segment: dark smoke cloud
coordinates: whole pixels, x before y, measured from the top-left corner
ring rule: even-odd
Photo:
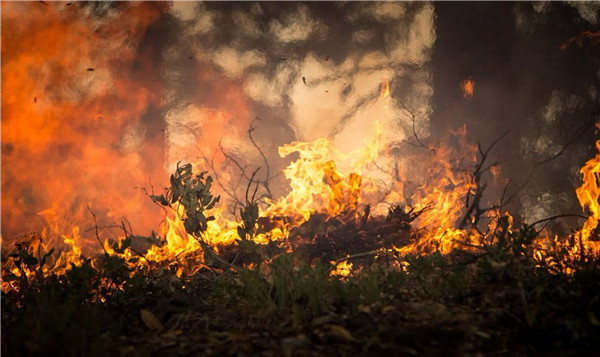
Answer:
[[[600,99],[597,94],[600,87],[600,47],[587,45],[581,48],[572,47],[561,49],[570,38],[586,31],[595,31],[599,29],[597,14],[599,2],[529,2],[525,3],[436,3],[436,31],[438,39],[434,48],[433,63],[435,96],[432,123],[435,135],[439,135],[457,123],[465,122],[472,137],[478,139],[485,147],[507,130],[508,135],[498,148],[497,157],[504,162],[502,168],[504,176],[511,179],[510,194],[516,195],[510,212],[520,212],[525,220],[532,221],[556,214],[581,212],[573,189],[581,183],[579,168],[594,155],[594,123],[599,120]],[[475,94],[471,100],[465,100],[457,90],[457,83],[470,76],[475,83]],[[489,192],[490,196],[502,194],[497,189]]]

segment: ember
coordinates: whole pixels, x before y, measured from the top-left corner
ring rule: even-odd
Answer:
[[[470,78],[468,78],[461,82],[460,86],[463,92],[463,94],[464,98],[469,99],[473,97],[474,91],[475,82]]]

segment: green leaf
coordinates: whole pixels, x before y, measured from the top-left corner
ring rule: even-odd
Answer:
[[[243,240],[247,239],[246,238],[246,233],[243,227],[239,226],[237,228],[237,233],[239,237]]]
[[[199,223],[198,218],[195,217],[197,216],[189,216],[184,222],[184,229],[185,227],[187,233],[192,234],[196,233],[199,229]]]
[[[169,204],[167,200],[166,199],[163,194],[159,195],[150,195],[150,198],[155,202],[162,204],[163,206],[167,206]]]
[[[202,231],[206,230],[207,226],[207,220],[205,216],[201,213],[200,212],[197,216],[201,230]]]

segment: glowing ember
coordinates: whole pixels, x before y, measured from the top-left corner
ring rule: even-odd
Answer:
[[[592,46],[597,46],[600,42],[600,31],[593,32],[589,31],[585,31],[580,34],[572,37],[571,37],[568,42],[563,44],[560,46],[561,50],[566,50],[571,44],[575,43],[580,48],[584,47],[585,40],[589,40],[589,44]]]
[[[466,79],[460,83],[460,87],[463,92],[463,97],[467,99],[469,99],[473,97],[474,91],[475,82],[469,77],[470,78]]]
[[[330,276],[334,276],[345,277],[349,276],[352,271],[352,269],[353,263],[347,261],[343,261],[335,265],[335,269],[331,271]],[[335,264],[335,262],[331,262],[331,264]]]

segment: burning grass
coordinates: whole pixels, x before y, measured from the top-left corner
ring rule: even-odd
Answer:
[[[281,202],[296,202],[293,193],[263,210],[258,205],[251,178],[238,224],[218,216],[218,198],[211,193],[212,179],[204,173],[194,175],[190,164],[178,166],[165,193],[149,197],[170,212],[165,234],[151,237],[134,237],[123,223],[120,240],[101,242],[103,251],[85,258],[78,245],[79,231],[63,237],[64,249],[50,249],[45,233],[31,235],[3,254],[2,295],[2,352],[9,354],[104,355],[195,354],[296,355],[403,354],[579,354],[600,349],[596,336],[600,331],[600,259],[597,253],[598,156],[583,166],[584,183],[577,191],[581,204],[592,213],[582,228],[562,238],[552,238],[534,224],[514,228],[511,216],[497,209],[484,217],[477,201],[479,181],[435,174],[439,168],[431,170],[431,182],[441,188],[453,184],[451,191],[430,190],[411,206],[392,205],[385,216],[371,216],[371,205],[359,206],[360,175],[342,175],[330,159],[318,166],[313,159],[303,163],[321,169],[320,184],[309,180],[313,190],[325,190],[329,194],[313,195],[306,216],[300,209],[295,216],[281,210]],[[474,172],[482,169],[488,151],[482,150]],[[486,230],[478,229],[477,221],[487,218]],[[464,228],[455,228],[454,222],[464,222]],[[316,212],[314,202],[324,208]],[[296,191],[305,184],[297,181]],[[456,202],[467,202],[457,209]],[[463,212],[472,214],[461,220]]]
[[[2,351],[7,355],[303,355],[558,354],[577,355],[600,350],[600,227],[599,153],[582,168],[583,183],[575,192],[586,215],[570,233],[555,234],[545,227],[553,218],[517,225],[507,210],[523,191],[502,177],[503,159],[492,155],[503,135],[486,147],[468,141],[465,125],[445,139],[430,137],[435,126],[429,119],[433,89],[428,61],[435,37],[433,6],[400,9],[407,26],[385,28],[385,47],[400,49],[389,56],[368,46],[345,59],[333,53],[320,63],[308,43],[288,58],[279,43],[266,44],[277,52],[231,47],[219,40],[213,49],[197,38],[203,25],[230,30],[246,13],[236,11],[231,19],[203,6],[191,7],[207,16],[192,21],[179,4],[147,3],[41,3],[2,2],[4,33],[2,42],[2,116],[2,230],[10,244],[2,244]],[[273,194],[280,166],[270,166],[266,143],[277,129],[255,140],[255,109],[279,106],[265,125],[284,113],[291,115],[283,124],[300,137],[314,138],[322,123],[331,137],[282,145],[277,152],[292,161],[282,172],[291,189],[280,195]],[[573,127],[574,120],[557,122],[557,143],[551,143],[552,131],[541,133],[532,152],[549,151],[532,165],[552,162],[592,127],[593,115]],[[198,161],[177,166],[164,193],[131,190],[131,186],[164,176],[163,168],[179,157]],[[477,96],[495,83],[469,77],[459,84],[465,98],[478,107]],[[598,34],[586,31],[562,46],[596,44]],[[139,231],[149,232],[161,218],[153,203],[165,210],[163,224],[149,236],[135,235],[127,217]],[[282,24],[269,9],[261,16],[271,32]],[[226,64],[250,54],[252,72]],[[586,108],[573,93],[564,116]],[[341,109],[338,124],[319,122]],[[544,112],[559,112],[554,93]],[[357,23],[366,44],[371,42],[362,20]],[[16,241],[11,233],[39,229]],[[337,107],[330,106],[329,91],[343,102]],[[303,22],[309,11],[303,5],[298,8]],[[247,169],[263,159],[262,171]],[[255,23],[264,35],[264,21]],[[275,67],[274,77],[262,76]],[[398,92],[415,94],[391,98]],[[256,96],[261,91],[282,93]],[[248,140],[241,140],[247,126]]]
[[[356,254],[347,260],[328,263],[332,251],[348,249],[349,243],[331,234],[325,243],[318,239],[292,252],[285,252],[277,245],[256,245],[241,241],[228,252],[223,249],[222,259],[244,268],[234,271],[216,261],[208,267],[210,260],[191,274],[182,274],[180,261],[149,262],[140,266],[140,258],[123,256],[119,249],[73,264],[60,273],[42,274],[44,264],[33,247],[22,246],[5,260],[18,263],[23,274],[12,281],[5,276],[3,281],[13,288],[2,293],[2,332],[4,353],[34,355],[49,353],[61,355],[147,355],[157,353],[180,355],[264,354],[275,355],[354,354],[357,350],[369,355],[386,353],[401,354],[476,353],[509,354],[580,353],[598,349],[600,294],[600,260],[589,252],[573,257],[566,248],[555,250],[541,262],[533,245],[537,232],[525,226],[515,231],[501,230],[497,232],[497,242],[474,254],[456,250],[450,254],[408,255],[401,258],[393,251],[380,251],[376,254]],[[338,231],[355,229],[341,226]],[[322,254],[313,260],[314,251]]]

